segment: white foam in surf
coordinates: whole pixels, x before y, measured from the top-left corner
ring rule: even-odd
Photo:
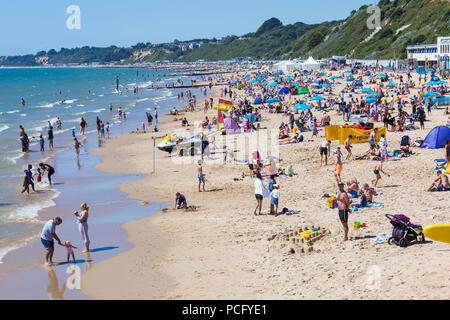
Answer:
[[[13,111],[8,111],[5,113],[10,114],[18,113],[21,111],[19,110],[11,110]]]
[[[16,244],[12,246],[8,246],[3,248],[0,248],[0,264],[4,263],[3,262],[3,259],[6,254],[12,251],[20,248],[25,246],[28,243],[36,238],[36,236],[32,236],[34,237],[30,237],[19,242],[16,242]]]
[[[59,102],[55,102],[53,103],[49,103],[42,105],[36,107],[38,108],[51,108],[57,104]]]
[[[77,101],[77,99],[73,99],[71,100],[67,100],[63,103],[68,104],[69,104],[73,103]]]
[[[39,211],[46,208],[52,207],[56,205],[53,200],[59,196],[60,192],[56,191],[57,190],[52,190],[51,197],[47,199],[39,199],[36,201],[17,208],[13,210],[10,214],[8,218],[15,221],[20,222],[35,222]]]
[[[0,125],[0,132],[2,132],[10,128],[8,125]]]

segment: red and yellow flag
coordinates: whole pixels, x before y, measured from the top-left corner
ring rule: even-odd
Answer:
[[[221,130],[224,128],[224,120],[222,112],[221,112],[219,108],[218,115],[218,129]]]
[[[230,101],[222,99],[219,99],[219,109],[223,111],[225,111],[229,110],[233,108],[233,103]]]

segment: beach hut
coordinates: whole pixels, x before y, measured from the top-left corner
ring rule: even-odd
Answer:
[[[424,140],[420,148],[436,149],[445,147],[447,140],[450,140],[450,128],[445,126],[437,126],[431,130]]]

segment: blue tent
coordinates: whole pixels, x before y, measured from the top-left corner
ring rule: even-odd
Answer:
[[[354,77],[350,77],[345,80],[349,82],[356,80],[355,79]]]
[[[388,87],[392,87],[396,84],[392,81],[394,80],[391,80],[388,85]]]
[[[272,82],[270,85],[270,87],[275,87],[279,84],[276,82]]]
[[[431,79],[432,81],[436,81],[437,82],[441,80],[439,77],[435,76],[434,75]]]
[[[450,128],[445,126],[437,126],[431,130],[424,140],[421,146],[423,148],[436,149],[445,147],[447,139],[448,140],[450,140]]]
[[[253,103],[255,105],[262,104],[262,102],[261,98],[257,97]]]
[[[354,83],[354,86],[361,86],[362,88],[363,85],[361,81],[360,80],[356,80]]]
[[[283,87],[285,88],[280,89],[279,94],[288,94],[289,93],[289,89],[287,87]]]

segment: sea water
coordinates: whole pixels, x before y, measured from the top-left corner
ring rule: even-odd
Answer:
[[[153,112],[155,106],[161,115],[174,105],[180,107],[176,91],[172,89],[147,90],[152,84],[161,87],[173,83],[175,78],[170,78],[166,75],[174,71],[163,70],[112,68],[24,68],[4,69],[0,68],[0,263],[5,254],[24,245],[39,234],[44,220],[39,217],[43,209],[54,206],[54,201],[59,195],[57,180],[58,172],[52,178],[57,182],[51,187],[45,182],[38,184],[35,179],[36,193],[32,192],[21,194],[24,172],[28,164],[32,164],[34,168],[41,162],[52,164],[56,161],[58,152],[69,149],[73,141],[72,128],[76,131],[78,137],[80,118],[84,117],[88,124],[86,133],[96,132],[96,116],[100,118],[105,125],[109,122],[112,135],[120,124],[121,130],[128,132],[146,122],[145,112]],[[31,142],[29,153],[22,153],[19,137],[19,125],[23,126]],[[47,138],[48,120],[53,127],[55,151],[49,151]],[[119,106],[127,115],[126,126],[118,119],[117,110]],[[40,152],[38,140],[41,133],[45,140],[45,152]],[[57,130],[56,121],[59,116],[62,123],[62,130]],[[116,90],[116,76],[119,76],[119,90]],[[178,77],[186,83],[191,78],[185,77]],[[138,93],[134,93],[135,86],[139,88]],[[21,103],[22,97],[25,101],[25,107]],[[113,111],[109,111],[112,103]]]

